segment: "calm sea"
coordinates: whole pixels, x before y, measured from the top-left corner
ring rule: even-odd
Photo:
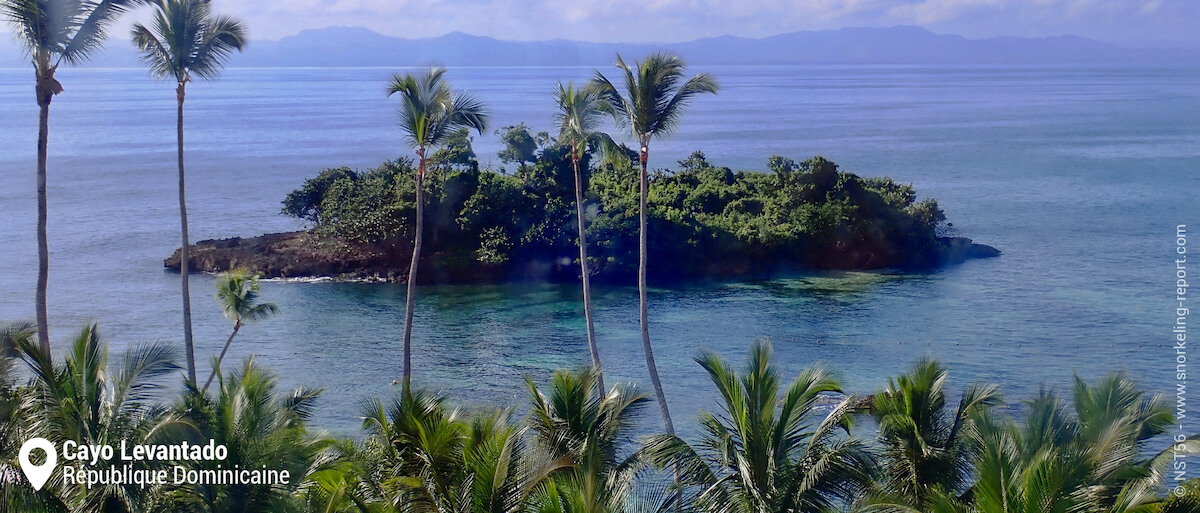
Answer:
[[[828,361],[841,372],[849,390],[867,393],[926,354],[950,363],[954,389],[976,380],[1002,383],[1010,400],[1019,401],[1044,385],[1063,389],[1075,373],[1090,378],[1123,368],[1154,390],[1173,393],[1174,352],[1169,341],[1173,313],[1175,225],[1188,223],[1200,255],[1200,69],[836,67],[711,67],[723,86],[720,96],[697,99],[676,136],[652,145],[652,167],[666,167],[698,148],[714,163],[738,169],[760,169],[772,153],[799,159],[821,154],[862,175],[886,175],[916,186],[924,196],[937,198],[959,232],[1004,250],[1003,256],[926,274],[827,273],[760,282],[714,283],[651,291],[652,330],[667,396],[681,423],[714,398],[693,357],[706,348],[739,360],[755,337],[772,337],[780,364],[789,375],[816,361]],[[98,321],[115,349],[144,340],[180,341],[178,277],[162,270],[162,260],[178,246],[175,194],[173,85],[153,82],[142,70],[77,70],[60,72],[66,91],[52,104],[50,151],[51,333],[59,346],[86,321]],[[394,125],[396,102],[383,94],[391,69],[230,69],[219,82],[191,84],[187,107],[189,203],[194,240],[297,229],[301,225],[278,214],[281,197],[326,166],[363,167],[410,153]],[[416,381],[473,403],[524,401],[521,376],[545,377],[550,370],[587,361],[580,292],[570,285],[428,287],[420,291],[414,334]],[[251,353],[281,374],[283,383],[326,388],[317,424],[339,431],[353,431],[360,399],[390,393],[399,368],[404,289],[393,285],[269,282],[263,297],[280,305],[281,316],[243,329],[231,351],[235,361]],[[37,112],[29,69],[0,71],[0,320],[32,319],[36,272],[34,172]],[[495,128],[523,121],[538,130],[549,129],[554,81],[588,79],[591,68],[457,68],[448,77],[489,103]],[[597,331],[608,378],[648,384],[641,354],[634,289],[617,287],[597,290]],[[212,277],[195,275],[192,286],[199,360],[206,362],[219,348],[230,328],[211,299]],[[474,141],[483,162],[496,164],[497,138],[490,131]],[[646,426],[658,426],[655,410],[646,410]]]

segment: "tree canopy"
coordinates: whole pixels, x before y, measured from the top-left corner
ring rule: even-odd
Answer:
[[[914,187],[886,178],[865,178],[839,169],[836,164],[819,156],[800,162],[776,155],[767,160],[768,171],[735,171],[712,163],[698,150],[669,170],[657,170],[650,180],[651,272],[658,279],[764,273],[787,268],[841,268],[922,267],[936,265],[940,245],[936,230],[945,217],[934,199],[919,200]],[[448,153],[471,159],[432,167],[426,185],[427,237],[438,268],[476,277],[481,264],[499,277],[530,270],[530,264],[518,268],[514,262],[531,263],[549,278],[576,279],[578,266],[573,217],[574,189],[569,147],[556,142],[541,149],[521,177],[479,169],[464,133]],[[410,241],[415,189],[413,160],[402,158],[368,170],[328,168],[288,195],[283,204],[283,213],[311,222],[315,233],[327,238],[404,250]],[[598,278],[623,282],[635,268],[637,255],[637,179],[631,156],[610,153],[603,163],[596,163],[597,150],[590,145],[583,158],[590,267]]]

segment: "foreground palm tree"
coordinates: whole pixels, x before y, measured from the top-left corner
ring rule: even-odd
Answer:
[[[1200,452],[1198,434],[1156,452],[1150,451],[1149,443],[1176,424],[1169,405],[1161,396],[1144,394],[1127,378],[1117,373],[1092,384],[1076,379],[1072,406],[1046,390],[1027,403],[1027,410],[1023,424],[982,416],[977,424],[979,451],[973,465],[974,481],[969,491],[959,498],[945,490],[936,490],[925,509],[877,508],[869,511],[926,511],[936,513],[1083,512],[1125,513],[1166,512],[1196,498],[1192,496],[1165,498],[1158,493],[1170,478],[1170,467],[1177,455],[1193,455]]]
[[[262,320],[278,313],[278,307],[273,303],[257,303],[260,290],[258,281],[259,275],[243,270],[237,270],[221,274],[216,281],[216,298],[222,309],[224,316],[234,323],[233,330],[224,345],[211,372],[201,391],[207,391],[221,365],[234,337],[245,323]]]
[[[38,211],[37,235],[39,268],[35,302],[38,338],[44,350],[49,354],[50,346],[48,331],[47,296],[49,257],[47,230],[48,216],[47,175],[49,108],[54,96],[63,92],[63,86],[54,78],[60,64],[80,65],[107,40],[107,29],[122,13],[142,0],[0,0],[0,16],[11,24],[18,40],[31,60],[35,71],[35,90],[39,111],[39,124],[36,179]]]
[[[976,424],[1000,402],[996,385],[972,386],[961,397],[956,408],[949,409],[945,388],[948,372],[940,363],[930,360],[922,360],[907,374],[890,381],[884,389],[872,397],[872,414],[878,424],[883,458],[882,466],[883,476],[864,510],[909,507],[919,511],[927,510],[931,498],[947,493],[955,494],[962,493],[979,450]]]
[[[188,484],[172,489],[161,498],[159,511],[180,511],[209,513],[299,511],[297,491],[314,457],[333,443],[328,438],[309,435],[306,427],[321,391],[308,388],[280,390],[278,376],[248,358],[232,372],[218,375],[216,397],[188,386],[178,412],[194,429],[192,442],[201,443],[214,440],[228,449],[227,459],[220,461],[197,461],[186,463],[201,469],[230,468],[287,470],[292,477],[288,484],[227,484]]]
[[[462,128],[475,129],[481,136],[487,125],[487,115],[485,106],[471,95],[461,92],[455,93],[444,77],[446,70],[441,68],[431,68],[419,74],[394,75],[388,87],[388,96],[400,94],[402,104],[399,110],[400,125],[408,141],[415,149],[418,160],[418,167],[416,171],[415,218],[412,259],[408,276],[403,342],[403,387],[409,387],[411,382],[411,335],[415,301],[415,289],[424,225],[424,182],[428,151],[446,141],[447,137]]]
[[[228,58],[234,51],[241,51],[246,43],[245,30],[239,21],[231,17],[212,15],[208,0],[159,0],[155,2],[156,12],[150,28],[140,23],[133,25],[132,38],[142,54],[141,59],[150,69],[152,75],[159,80],[170,78],[176,81],[178,194],[182,245],[180,265],[185,349],[190,383],[195,386],[197,380],[192,330],[189,285],[189,243],[185,183],[184,150],[184,122],[183,111],[187,84],[195,77],[207,80],[216,79]]]
[[[633,456],[620,457],[621,443],[626,441],[634,417],[647,400],[632,387],[616,385],[607,391],[598,388],[599,371],[589,368],[579,372],[557,371],[551,379],[548,392],[543,394],[530,379],[526,380],[532,402],[530,423],[539,443],[557,458],[563,458],[571,463],[571,468],[560,473],[553,490],[548,490],[540,500],[545,510],[578,513],[618,513],[623,511],[633,492],[634,478],[638,469],[637,458]]]
[[[580,167],[580,162],[587,147],[598,135],[597,128],[603,113],[604,103],[594,88],[575,89],[573,84],[564,85],[559,82],[555,95],[557,107],[555,118],[559,131],[558,142],[570,146],[570,155],[575,177],[576,208],[578,229],[578,240],[587,336],[593,366],[597,372],[596,381],[600,391],[606,390],[604,385],[602,367],[594,330],[586,234],[583,179]]]
[[[649,335],[646,279],[648,259],[647,248],[647,213],[649,145],[652,139],[670,134],[678,125],[684,109],[695,96],[706,93],[715,94],[719,88],[716,82],[709,74],[700,73],[684,81],[685,64],[678,56],[657,52],[630,67],[618,56],[616,65],[623,75],[625,89],[623,94],[602,73],[596,72],[593,84],[621,127],[640,145],[639,258],[638,279],[641,335],[649,373],[662,414],[667,433],[673,435],[675,431],[657,370]]]
[[[869,482],[873,462],[863,443],[841,432],[848,431],[851,411],[861,402],[851,395],[842,399],[822,418],[813,411],[821,394],[841,392],[837,381],[822,365],[806,368],[786,390],[781,390],[781,376],[771,364],[772,345],[764,340],[753,344],[745,370],[740,374],[715,354],[708,353],[696,359],[708,374],[723,400],[721,414],[703,412],[700,417],[701,438],[695,448],[674,435],[652,436],[645,449],[646,456],[659,467],[674,466],[682,475],[682,484],[696,491],[691,500],[700,511],[731,513],[777,513],[829,511],[856,498]]]
[[[531,499],[553,473],[570,465],[569,461],[529,447],[526,440],[527,429],[511,421],[509,411],[499,411],[470,415],[447,405],[444,399],[422,390],[405,388],[387,408],[378,400],[367,403],[364,412],[364,428],[368,435],[359,454],[369,462],[365,465],[352,465],[347,468],[366,468],[367,474],[356,476],[335,472],[317,472],[325,505],[354,504],[359,511],[426,511],[448,513],[513,513],[528,510]],[[340,499],[332,504],[328,499]]]
[[[22,322],[0,325],[0,476],[19,476],[22,472],[19,462],[19,452],[23,443],[34,436],[31,432],[35,420],[27,409],[30,405],[31,395],[28,388],[19,386],[18,381],[21,377],[16,367],[18,363],[17,348],[23,345],[35,347],[36,327],[31,323]],[[0,479],[0,512],[37,512],[64,511],[69,508],[60,500],[61,493],[52,482],[37,493],[22,479]]]
[[[26,413],[34,420],[30,433],[50,440],[58,446],[68,440],[84,445],[107,445],[116,447],[123,441],[133,444],[156,443],[175,443],[188,426],[153,400],[163,388],[163,379],[177,371],[174,349],[170,346],[155,344],[132,347],[110,370],[108,347],[99,336],[96,324],[82,329],[60,366],[52,364],[47,354],[29,341],[17,340],[18,349],[31,377],[31,401]],[[91,512],[108,511],[142,511],[151,498],[152,490],[129,483],[108,483],[90,487],[68,484],[60,480],[51,483],[62,503],[71,505],[71,511]],[[119,468],[126,464],[118,459],[111,461],[101,461],[94,469]],[[164,468],[166,462],[138,462],[138,468]]]

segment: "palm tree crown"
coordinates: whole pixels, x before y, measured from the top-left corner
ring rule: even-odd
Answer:
[[[486,129],[487,113],[483,103],[467,93],[455,93],[444,77],[446,69],[434,67],[417,74],[394,75],[388,89],[388,96],[399,94],[403,102],[399,110],[400,124],[410,144],[419,150],[439,145],[452,133],[461,128],[475,129],[481,134]]]
[[[700,73],[684,80],[686,67],[682,59],[677,56],[665,53],[655,53],[630,67],[618,54],[616,65],[623,75],[624,94],[601,73],[596,72],[593,82],[602,98],[611,106],[611,111],[619,126],[629,132],[644,148],[651,138],[670,134],[679,124],[683,111],[693,98],[700,94],[715,94],[720,87],[710,74]]]
[[[260,288],[258,279],[258,275],[244,270],[237,270],[221,274],[216,281],[216,299],[222,310],[224,316],[237,325],[243,325],[249,322],[262,320],[278,313],[278,307],[273,303],[259,303]]]
[[[211,12],[208,0],[159,0],[154,4],[157,8],[150,28],[138,22],[132,29],[134,42],[142,53],[141,59],[150,69],[153,76],[159,79],[173,78],[181,84],[190,81],[193,76],[208,80],[217,78],[229,56],[235,51],[241,51],[246,45],[246,34],[241,22],[231,16],[215,15]]]
[[[164,388],[163,378],[177,370],[174,348],[160,344],[139,345],[128,350],[123,358],[110,367],[109,352],[95,324],[82,329],[73,342],[61,365],[54,365],[46,352],[27,339],[17,339],[17,349],[31,376],[32,394],[26,412],[33,420],[30,432],[59,444],[71,440],[83,445],[116,445],[123,441],[131,443],[163,443],[186,431],[186,424],[156,402],[157,396]],[[139,511],[152,491],[127,483],[110,483],[100,486],[86,487],[55,480],[50,490],[65,502],[75,504],[73,511]],[[122,464],[116,460],[100,463],[106,467],[117,467]]]
[[[5,0],[0,3],[0,13],[15,29],[18,41],[38,65],[44,63],[48,69],[55,68],[62,62],[74,65],[80,64],[101,47],[107,38],[107,30],[120,15],[145,0]]]
[[[822,394],[840,392],[840,385],[827,368],[817,365],[807,368],[783,390],[781,375],[770,362],[772,351],[769,341],[756,341],[744,371],[740,374],[715,354],[709,352],[697,360],[708,374],[723,400],[721,414],[703,413],[698,421],[703,435],[695,448],[672,435],[657,435],[648,442],[645,452],[659,466],[676,466],[682,475],[681,483],[697,490],[693,500],[700,510],[727,513],[775,513],[830,510],[857,497],[869,481],[873,460],[862,442],[844,434],[850,430],[851,413],[860,402],[853,396],[843,398],[822,418],[814,412]]]
[[[610,112],[608,102],[602,98],[598,89],[594,87],[576,88],[573,83],[563,84],[559,82],[553,96],[557,107],[554,117],[554,124],[559,128],[558,143],[571,147],[573,151],[572,158],[581,158],[580,153],[601,134],[599,128],[601,122]]]
[[[526,380],[532,402],[529,423],[539,442],[554,458],[565,458],[572,466],[559,473],[559,480],[541,501],[547,511],[563,511],[587,513],[621,512],[632,497],[635,477],[639,468],[635,455],[620,458],[619,454],[622,444],[630,442],[628,430],[638,412],[647,400],[634,387],[617,385],[606,391],[597,387],[599,372],[592,367],[578,372],[557,371],[551,379],[547,393],[540,392],[530,378]]]
[[[954,409],[949,408],[945,386],[949,372],[934,360],[921,360],[911,372],[889,381],[888,385],[872,398],[872,413],[878,424],[883,456],[882,468],[884,476],[870,503],[881,507],[885,504],[901,504],[923,510],[930,500],[942,493],[960,493],[972,470],[972,464],[978,453],[976,425],[1001,401],[995,385],[973,386],[964,393]]]

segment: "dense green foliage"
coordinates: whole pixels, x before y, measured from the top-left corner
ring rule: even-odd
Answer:
[[[1013,513],[1036,512],[1119,513],[1195,513],[1200,502],[1200,483],[1169,483],[1174,456],[1200,454],[1197,437],[1166,439],[1176,421],[1163,397],[1142,392],[1124,375],[1114,374],[1091,383],[1077,379],[1067,400],[1044,391],[1014,410],[1021,423],[1002,414],[995,386],[972,386],[955,404],[944,391],[948,373],[937,362],[923,361],[869,398],[842,395],[842,383],[825,366],[809,366],[788,382],[772,361],[769,341],[755,342],[743,371],[710,353],[696,359],[719,393],[718,410],[700,413],[697,441],[659,434],[637,441],[628,431],[647,401],[635,388],[620,383],[599,394],[595,370],[558,371],[543,385],[526,380],[530,404],[523,419],[511,409],[465,409],[420,388],[405,388],[392,399],[363,402],[363,437],[339,440],[307,429],[319,390],[280,390],[274,375],[250,359],[228,374],[219,374],[217,391],[209,394],[185,383],[179,400],[168,392],[178,370],[172,349],[156,344],[133,346],[122,358],[112,359],[94,324],[81,331],[56,365],[51,363],[34,340],[31,324],[0,326],[0,470],[14,476],[20,441],[36,436],[89,443],[205,443],[211,439],[229,449],[224,465],[290,471],[288,485],[152,486],[110,484],[89,489],[54,478],[38,493],[20,479],[0,479],[0,511],[156,512],[493,513],[630,513],[680,511],[700,513],[808,513],[831,512]],[[143,461],[143,468],[210,468],[213,461]],[[663,469],[678,471],[679,490],[667,485]],[[16,364],[29,370],[20,379],[11,370]],[[877,421],[862,428],[855,420],[866,416]],[[1164,487],[1184,484],[1169,497]]]
[[[862,178],[819,156],[799,163],[776,155],[767,162],[768,172],[737,172],[711,164],[700,151],[681,161],[673,172],[661,170],[652,175],[649,195],[651,272],[658,280],[703,275],[766,273],[781,268],[874,268],[894,266],[922,267],[936,265],[940,246],[935,230],[945,217],[933,199],[917,201],[915,189],[887,178]],[[474,277],[481,264],[500,273],[564,279],[577,276],[573,207],[573,178],[568,146],[548,143],[517,177],[480,169],[475,163],[437,164],[428,173],[426,240],[438,267]],[[411,237],[414,193],[413,161],[401,159],[365,171],[337,168],[325,170],[285,198],[283,212],[310,222],[318,234],[360,244],[380,245],[403,254]],[[589,251],[592,273],[611,280],[628,280],[637,265],[637,172],[627,155],[609,155],[598,164],[594,149],[583,156]],[[468,146],[452,153],[471,153]]]

